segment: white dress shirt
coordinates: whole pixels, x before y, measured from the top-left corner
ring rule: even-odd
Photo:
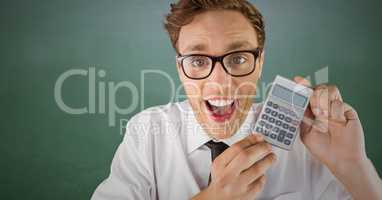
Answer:
[[[184,200],[189,199],[198,193],[207,186],[211,164],[211,156],[210,149],[204,144],[211,139],[203,130],[196,120],[188,101],[173,103],[163,106],[158,106],[147,109],[134,116],[128,123],[124,137],[116,152],[111,165],[110,176],[99,185],[92,196],[92,200],[147,200],[151,199],[170,200]],[[267,180],[263,191],[257,196],[258,200],[343,200],[352,199],[350,195],[328,169],[311,156],[298,137],[291,152],[272,147],[278,159],[266,173]],[[253,104],[249,114],[240,128],[232,137],[223,140],[227,145],[231,145],[252,133],[256,116],[260,108],[259,104]]]

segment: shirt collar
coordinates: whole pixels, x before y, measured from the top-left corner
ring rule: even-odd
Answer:
[[[191,107],[187,100],[187,107],[186,112],[185,124],[186,126],[184,130],[186,134],[187,142],[187,153],[189,154],[195,150],[202,146],[207,142],[212,139],[203,129],[200,125],[196,119]],[[254,132],[253,129],[257,117],[255,116],[258,111],[259,104],[253,103],[247,115],[245,120],[236,133],[232,136],[228,138],[220,140],[220,141],[225,143],[230,146],[238,141],[240,141],[251,133]]]

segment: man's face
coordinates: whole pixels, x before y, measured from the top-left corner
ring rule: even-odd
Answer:
[[[186,77],[180,67],[180,63],[177,61],[179,76],[182,82],[189,101],[195,114],[197,120],[210,136],[219,139],[227,138],[234,134],[245,119],[252,104],[252,100],[256,92],[256,83],[260,75],[264,56],[262,52],[255,62],[255,71],[247,76],[241,77],[233,77],[225,72],[220,62],[217,62],[211,74],[207,78],[200,80],[191,79]],[[181,28],[177,45],[180,55],[201,54],[212,56],[220,56],[231,52],[243,50],[252,50],[258,47],[256,32],[247,19],[240,12],[225,10],[218,10],[214,11],[209,11],[196,15],[191,23]]]

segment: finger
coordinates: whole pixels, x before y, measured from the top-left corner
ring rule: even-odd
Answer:
[[[338,100],[342,102],[343,102],[342,95],[341,95],[339,90],[337,86],[335,85],[330,85],[328,86],[329,94],[329,99],[330,101],[334,100]]]
[[[311,85],[310,81],[300,76],[296,76],[293,78],[296,83],[303,85],[307,87],[311,87]]]
[[[266,177],[264,175],[262,176],[254,182],[249,185],[248,186],[248,191],[246,195],[245,194],[244,199],[246,199],[250,200],[255,199],[258,194],[262,191],[265,185],[266,181]]]
[[[329,104],[329,92],[327,88],[323,86],[322,86],[315,88],[312,95],[310,99],[310,103],[312,111],[312,112],[316,118],[326,117],[328,116]]]
[[[304,111],[304,116],[302,120],[300,125],[301,135],[302,136],[310,130],[313,124],[314,119],[314,115],[313,113],[310,105],[308,105],[308,106],[305,112]]]
[[[249,147],[243,151],[242,151],[228,164],[227,169],[229,171],[236,172],[234,173],[238,174],[247,169],[255,163],[271,153],[272,149],[271,145],[265,142],[262,142]]]
[[[339,113],[341,112],[341,107],[336,106],[338,103],[342,102],[342,98],[338,88],[333,85],[327,85],[323,84],[315,87],[314,92],[311,98],[310,102],[313,114],[315,118],[312,128],[320,132],[327,132],[329,127],[329,118],[331,114],[332,108],[332,101],[338,101],[333,105],[338,109],[335,109],[333,114],[336,115],[337,119],[343,122],[343,117],[341,117]],[[334,122],[334,120],[330,121],[330,122]]]
[[[347,121],[354,120],[358,120],[358,118],[359,120],[358,115],[354,108],[353,108],[349,105],[345,103],[344,104],[344,112],[345,118]]]
[[[226,150],[214,160],[212,167],[215,169],[217,168],[220,169],[226,167],[232,160],[235,156],[239,154],[243,151],[250,146],[251,146],[264,141],[263,136],[260,134],[251,134],[242,140],[234,144]]]
[[[327,133],[329,128],[329,103],[326,99],[328,94],[326,89],[320,89],[316,92],[322,94],[315,94],[313,98],[313,103],[310,105],[313,107],[312,110],[314,116],[313,120],[305,120],[310,123],[309,132],[314,131],[320,133]],[[315,104],[315,101],[318,101],[317,104]],[[302,135],[303,137],[306,135]]]
[[[241,183],[248,184],[252,183],[253,182],[262,176],[272,165],[276,160],[276,156],[274,153],[270,153],[265,157],[260,160],[254,164],[249,168],[241,173],[239,178]]]
[[[330,121],[333,122],[337,123],[342,124],[346,123],[345,112],[345,107],[343,102],[337,99],[338,100],[335,100],[331,101],[330,116]]]
[[[255,119],[257,120],[259,118],[263,105],[264,104],[259,104],[261,105],[257,106],[254,112]]]
[[[320,84],[322,85],[318,85],[313,89],[318,91],[320,92],[315,94],[320,96],[319,97],[318,101],[319,100],[318,105],[320,106],[324,105],[325,106],[327,104],[329,109],[331,103],[326,103],[334,100],[338,100],[343,102],[343,100],[339,90],[337,86],[333,85]]]
[[[320,113],[319,105],[320,99],[319,99],[321,91],[321,89],[319,88],[315,88],[313,91],[313,93],[310,99],[310,105],[312,112],[314,116],[318,116]]]
[[[319,133],[328,133],[329,129],[329,120],[327,119],[315,119],[313,122],[311,129]]]

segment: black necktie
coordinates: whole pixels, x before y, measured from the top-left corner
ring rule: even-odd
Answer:
[[[214,159],[226,150],[229,146],[226,144],[222,142],[215,142],[211,140],[210,141],[206,143],[206,147],[207,146],[210,148],[211,152],[211,158],[213,162],[214,160]],[[211,181],[211,172],[209,176],[208,185],[209,185]]]

